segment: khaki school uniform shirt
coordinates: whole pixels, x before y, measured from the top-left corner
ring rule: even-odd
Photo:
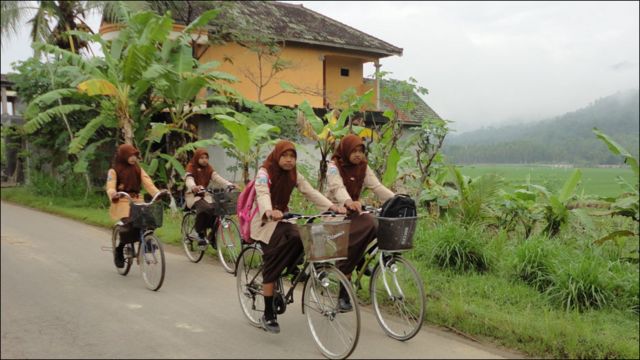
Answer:
[[[343,206],[347,200],[352,200],[347,191],[337,165],[332,161],[328,164],[327,175],[327,187],[326,196],[335,204],[339,206]],[[364,180],[363,189],[366,188],[371,189],[378,198],[383,202],[394,196],[394,193],[387,188],[380,182],[371,168],[367,164],[367,168]]]
[[[202,198],[201,196],[196,197],[194,193],[193,194],[192,189],[196,184],[193,176],[190,172],[186,174],[185,184],[186,188],[185,193],[185,200],[187,208],[191,208],[196,201]],[[215,186],[225,187],[232,184],[221,176],[214,170],[211,175],[210,179],[209,184],[213,183],[214,187]],[[213,203],[213,199],[210,193],[205,193],[204,198],[208,203]]]
[[[273,233],[278,223],[277,221],[267,221],[265,214],[267,210],[272,210],[272,205],[270,197],[269,182],[268,171],[264,168],[260,168],[256,177],[255,182],[256,197],[252,208],[252,212],[258,207],[258,211],[251,221],[251,238],[268,244]],[[297,173],[297,180],[296,187],[309,201],[313,202],[320,211],[325,211],[333,205],[330,200],[314,189],[304,177],[299,173]]]
[[[111,202],[109,213],[112,220],[117,221],[124,217],[128,217],[130,208],[128,198],[124,197],[120,197],[116,203]],[[117,178],[115,169],[109,169],[106,185],[106,192],[109,199],[111,201],[112,196],[117,192],[116,187]],[[141,169],[141,183],[144,188],[151,196],[155,196],[160,191],[154,186],[153,182],[144,169]],[[140,203],[144,202],[143,196],[140,196],[133,202]]]

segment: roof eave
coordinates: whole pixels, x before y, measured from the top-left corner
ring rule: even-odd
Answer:
[[[290,38],[286,38],[285,41],[290,42],[294,42],[306,44],[318,45],[335,48],[343,49],[360,51],[369,53],[377,55],[382,55],[379,57],[386,57],[396,55],[401,57],[404,49],[399,49],[399,51],[390,51],[376,48],[362,47],[350,45],[344,45],[333,43],[304,39]]]

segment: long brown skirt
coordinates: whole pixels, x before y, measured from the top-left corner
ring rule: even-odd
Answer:
[[[263,283],[275,282],[285,268],[292,268],[299,257],[303,252],[303,246],[296,225],[284,222],[280,222],[276,227],[274,232],[270,239],[269,244],[263,244],[262,249],[264,254],[263,257],[264,264],[263,277]]]
[[[364,254],[369,243],[376,238],[378,225],[377,221],[371,214],[353,214],[347,218],[351,220],[349,238],[348,257],[347,259],[336,262],[337,268],[347,276],[351,274]]]
[[[201,235],[205,233],[207,229],[211,229],[213,231],[213,229],[216,219],[215,211],[216,209],[215,203],[208,203],[205,199],[201,199],[196,201],[192,207],[196,212],[195,229],[197,233]]]

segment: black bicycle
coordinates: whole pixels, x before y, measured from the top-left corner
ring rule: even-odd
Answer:
[[[212,190],[207,188],[203,191],[211,194],[216,204],[215,208],[217,217],[213,229],[215,229],[214,234],[207,233],[206,237],[210,238],[215,237],[215,248],[219,259],[226,272],[234,274],[236,265],[236,261],[242,249],[242,241],[237,223],[233,218],[236,213],[237,201],[240,192],[234,191],[230,187],[225,190],[219,189]],[[198,245],[198,238],[195,228],[196,210],[187,210],[183,216],[181,227],[182,239],[183,246],[185,253],[190,261],[197,263],[202,259],[208,246],[206,245]]]
[[[158,237],[154,234],[154,230],[162,226],[163,216],[163,205],[156,200],[161,196],[169,193],[165,190],[161,190],[155,195],[149,203],[135,203],[131,197],[125,192],[116,193],[129,199],[130,207],[130,224],[135,228],[139,229],[139,237],[135,242],[125,244],[123,249],[124,259],[124,267],[120,268],[116,267],[118,273],[124,276],[128,274],[135,259],[140,267],[143,279],[148,289],[156,291],[162,286],[166,270],[165,257],[162,245]],[[114,259],[116,255],[116,248],[119,243],[120,233],[125,224],[119,220],[114,226],[112,230],[112,248]]]
[[[307,220],[306,224],[297,224],[305,251],[300,256],[298,263],[302,263],[306,253],[306,259],[298,273],[292,278],[290,287],[286,294],[282,275],[276,280],[274,295],[274,306],[278,315],[284,313],[288,304],[294,303],[293,292],[298,283],[304,282],[301,309],[306,316],[311,335],[322,354],[328,358],[339,359],[348,357],[354,350],[358,342],[360,330],[360,312],[356,302],[352,287],[344,274],[336,268],[333,262],[347,257],[350,220],[337,220],[334,215],[325,215],[305,216],[289,214],[281,221],[291,221],[299,219]],[[262,289],[263,254],[260,243],[256,242],[243,249],[238,259],[236,271],[238,297],[243,313],[253,326],[260,327],[265,305]],[[354,306],[352,310],[347,312],[341,311],[339,305],[339,290],[341,286],[346,289],[351,302]],[[312,223],[319,218],[326,220],[320,223]]]

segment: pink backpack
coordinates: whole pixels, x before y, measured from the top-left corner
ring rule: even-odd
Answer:
[[[251,222],[253,218],[259,211],[258,207],[252,210],[256,195],[255,186],[255,180],[251,180],[238,197],[237,206],[237,213],[239,221],[240,233],[243,242],[248,243],[252,243],[253,241],[250,237]]]

